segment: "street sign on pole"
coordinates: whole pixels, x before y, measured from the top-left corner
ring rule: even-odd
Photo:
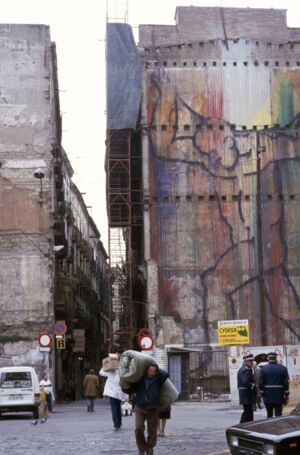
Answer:
[[[153,340],[152,336],[143,336],[139,341],[140,348],[143,350],[150,350],[152,349],[154,344],[154,340]]]
[[[52,336],[48,333],[41,333],[38,337],[38,342],[40,347],[43,348],[49,348],[52,343]]]
[[[73,337],[75,341],[75,343],[73,347],[73,352],[85,352],[85,329],[74,329],[73,332]]]
[[[67,326],[64,320],[58,320],[60,321],[56,321],[56,323],[54,325],[53,330],[55,335],[64,335],[67,331]]]
[[[153,347],[154,343],[154,339],[152,333],[149,329],[143,328],[139,330],[138,335],[138,341],[139,347],[143,350],[151,350]]]
[[[62,350],[66,348],[66,340],[65,335],[57,335],[56,338],[56,346],[57,350]]]

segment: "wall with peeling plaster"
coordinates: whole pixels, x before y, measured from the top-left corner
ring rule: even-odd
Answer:
[[[143,107],[148,138],[146,149],[149,165],[144,173],[145,197],[149,196],[150,232],[145,235],[146,250],[151,252],[148,261],[148,299],[155,330],[157,344],[193,347],[217,344],[217,321],[225,319],[249,319],[251,345],[260,345],[261,333],[258,269],[257,192],[257,142],[266,148],[261,156],[261,193],[263,257],[266,328],[265,336],[269,345],[299,343],[300,314],[300,146],[299,142],[300,112],[300,43],[290,39],[300,31],[287,29],[285,11],[263,10],[263,20],[276,26],[269,38],[263,36],[261,24],[256,24],[258,10],[225,9],[226,15],[230,15],[228,41],[220,36],[220,28],[212,27],[220,8],[215,8],[212,23],[209,16],[202,24],[202,29],[196,27],[188,8],[181,7],[174,33],[168,35],[168,42],[162,26],[140,26],[140,43],[144,48],[145,61]],[[205,17],[212,8],[193,8],[201,15]],[[233,32],[233,23],[236,31],[244,30],[242,36]]]
[[[41,25],[8,25],[0,25],[0,72],[1,76],[0,93],[0,262],[0,332],[1,336],[0,349],[0,366],[12,364],[29,364],[37,366],[39,372],[50,367],[48,354],[39,352],[37,341],[38,335],[43,332],[51,332],[54,320],[53,289],[54,264],[52,223],[50,214],[53,209],[53,159],[52,150],[59,142],[59,136],[56,112],[56,101],[57,95],[54,91],[56,73],[53,64],[55,60],[55,50],[51,42],[49,27]],[[41,168],[46,172],[42,183],[34,177],[34,170]],[[24,341],[15,341],[20,336]]]

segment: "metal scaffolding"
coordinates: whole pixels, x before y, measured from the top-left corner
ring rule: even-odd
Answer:
[[[128,23],[128,0],[107,0],[107,20],[108,22],[121,23]]]
[[[141,76],[142,62],[136,46],[131,28],[128,24],[128,0],[114,0],[107,3],[107,44],[106,49],[107,71],[107,137],[106,146],[107,204],[109,236],[110,280],[110,348],[119,351],[133,347],[137,329],[145,326],[145,279],[143,269],[143,212],[142,208],[143,200],[140,133],[136,128],[138,120],[141,98]]]
[[[132,301],[132,278],[131,255],[131,154],[132,130],[124,129],[126,130],[108,130],[107,135],[107,194],[109,233],[110,282],[110,349],[121,350],[130,348],[132,343],[133,328]]]

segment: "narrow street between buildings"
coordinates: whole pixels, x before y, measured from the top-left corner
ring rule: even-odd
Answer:
[[[134,415],[123,418],[122,430],[117,432],[113,431],[109,402],[105,399],[97,399],[95,406],[95,413],[86,413],[86,405],[84,401],[67,404],[56,405],[52,414],[45,423],[38,423],[33,425],[34,421],[31,416],[24,414],[4,414],[0,421],[1,443],[1,453],[13,455],[80,455],[84,454],[95,455],[103,454],[112,455],[133,455],[137,453],[134,436]],[[224,455],[229,453],[225,437],[225,428],[239,421],[241,410],[237,408],[232,408],[229,402],[217,402],[213,403],[199,402],[177,402],[172,407],[171,420],[167,422],[166,437],[158,439],[155,455]],[[255,418],[263,418],[265,414],[265,409],[255,413]]]

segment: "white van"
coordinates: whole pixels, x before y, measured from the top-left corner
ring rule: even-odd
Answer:
[[[32,412],[35,419],[38,419],[39,415],[40,395],[40,389],[37,375],[33,367],[19,366],[17,367],[6,367],[0,368],[0,414],[7,412]]]

